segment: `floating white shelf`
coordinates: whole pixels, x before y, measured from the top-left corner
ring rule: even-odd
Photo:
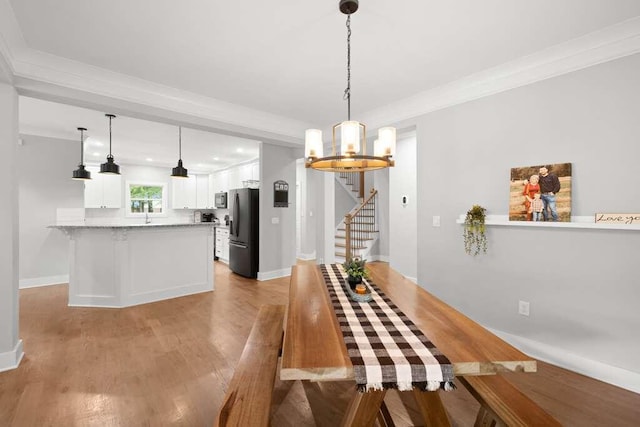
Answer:
[[[522,221],[510,221],[507,215],[486,215],[485,224],[491,226],[529,227],[558,228],[570,228],[593,229],[640,231],[640,223],[635,224],[622,224],[600,223],[594,223],[595,216],[573,216],[571,222],[544,222]],[[457,224],[464,224],[465,215],[463,213],[456,221]]]

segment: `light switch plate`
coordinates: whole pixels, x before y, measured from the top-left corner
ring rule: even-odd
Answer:
[[[279,224],[279,218],[277,217],[273,217],[271,220],[272,224]]]
[[[441,221],[440,216],[433,216],[432,221],[433,228],[434,227],[440,227],[441,223]]]
[[[530,304],[529,302],[520,300],[519,303],[518,308],[519,314],[525,316],[529,316],[530,310]]]

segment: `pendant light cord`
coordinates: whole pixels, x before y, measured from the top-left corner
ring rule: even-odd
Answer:
[[[348,109],[348,120],[352,119],[351,118],[351,107],[350,103],[351,97],[351,83],[350,85],[351,77],[351,48],[350,44],[351,36],[351,29],[350,25],[351,21],[351,13],[349,13],[346,21],[347,33],[347,86],[344,93],[343,99],[347,99]]]
[[[182,160],[181,157],[181,125],[179,128],[179,158],[180,162]]]
[[[81,165],[84,165],[84,160],[83,155],[84,151],[83,147],[84,141],[83,135],[83,131],[81,129],[80,133],[81,131]]]
[[[113,158],[112,153],[112,120],[113,116],[109,114],[109,154],[108,158]]]

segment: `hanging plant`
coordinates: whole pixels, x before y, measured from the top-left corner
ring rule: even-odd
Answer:
[[[474,205],[466,214],[464,225],[464,235],[465,252],[469,255],[477,256],[481,251],[486,254],[487,248],[487,239],[485,233],[485,227],[486,209],[478,205]]]

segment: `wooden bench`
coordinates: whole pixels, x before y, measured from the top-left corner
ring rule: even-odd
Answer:
[[[283,337],[283,325],[285,313],[285,305],[263,305],[260,309],[244,348],[243,352],[227,391],[226,396],[215,423],[215,427],[250,426],[269,426],[272,395]]]
[[[456,377],[458,381],[462,383],[481,404],[481,408],[478,413],[474,427],[491,427],[495,426],[522,427],[542,426],[547,427],[562,426],[559,422],[549,415],[538,405],[519,390],[501,375],[489,375],[485,376],[478,376]]]

